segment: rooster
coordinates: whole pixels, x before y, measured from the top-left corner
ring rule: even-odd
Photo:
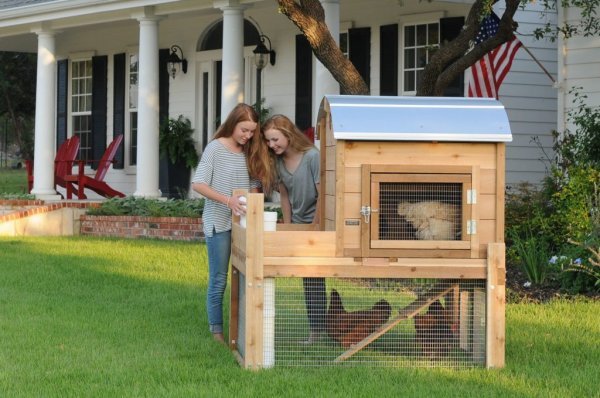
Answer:
[[[460,211],[459,206],[437,201],[424,201],[420,202],[400,202],[398,205],[398,215],[402,217],[416,229],[416,238],[420,240],[454,240],[456,237],[456,228],[459,224],[460,216]]]
[[[389,303],[383,299],[374,304],[371,309],[351,312],[345,310],[339,293],[334,289],[332,289],[330,299],[329,307],[327,311],[325,321],[327,334],[333,339],[337,341],[344,347],[349,347],[359,342],[372,333],[379,327],[387,321],[391,313],[391,307]]]
[[[434,357],[438,357],[447,354],[450,349],[455,345],[458,325],[452,322],[452,316],[449,310],[443,307],[440,301],[436,300],[429,307],[425,314],[418,314],[414,316],[414,323],[416,334],[416,341],[424,355]]]

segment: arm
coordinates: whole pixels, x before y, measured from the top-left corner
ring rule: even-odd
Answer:
[[[246,210],[244,205],[239,202],[240,195],[231,197],[220,193],[215,190],[205,183],[192,183],[192,189],[206,198],[225,205],[235,213],[238,214],[245,214]]]
[[[288,192],[284,184],[280,182],[279,188],[281,207],[283,215],[283,223],[291,223],[291,204],[289,198]]]
[[[315,204],[316,208],[314,216],[312,223],[313,224],[319,225],[320,221],[320,204],[321,198],[320,183],[316,183],[316,187],[318,194],[316,205]]]

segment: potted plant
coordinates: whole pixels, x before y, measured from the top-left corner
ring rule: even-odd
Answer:
[[[160,161],[159,185],[161,190],[166,197],[179,199],[185,198],[189,189],[190,179],[190,172],[192,168],[196,167],[199,160],[199,156],[195,146],[195,141],[193,137],[194,130],[191,126],[190,120],[182,115],[180,115],[176,118],[169,118],[162,124],[159,137]]]

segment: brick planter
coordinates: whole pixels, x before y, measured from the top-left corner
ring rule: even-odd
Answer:
[[[117,216],[102,216],[82,215],[80,219],[81,223],[80,231],[81,235],[94,236],[107,236],[123,238],[151,238],[167,240],[200,241],[204,241],[204,235],[202,231],[202,218],[168,217]]]

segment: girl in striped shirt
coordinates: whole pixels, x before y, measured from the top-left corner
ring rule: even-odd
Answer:
[[[270,193],[273,184],[275,171],[268,150],[260,140],[258,113],[248,104],[238,104],[230,113],[224,123],[220,126],[213,139],[205,148],[193,179],[192,188],[206,198],[203,214],[203,224],[209,263],[209,276],[207,298],[207,310],[210,330],[215,340],[224,343],[223,324],[223,297],[227,282],[231,245],[232,211],[238,214],[245,214],[245,207],[238,197],[232,195],[233,189],[246,189],[257,193],[261,189]]]

